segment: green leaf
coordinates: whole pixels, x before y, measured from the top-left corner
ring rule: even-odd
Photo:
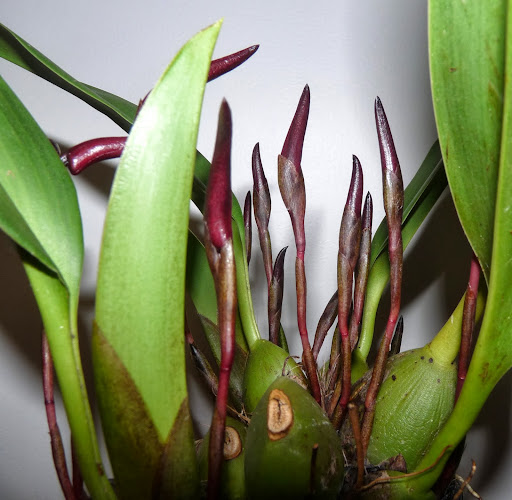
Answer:
[[[184,333],[185,277],[189,206],[196,153],[197,134],[202,102],[211,56],[220,26],[220,21],[196,36],[183,47],[150,94],[133,127],[115,177],[105,223],[97,289],[96,320],[98,326],[128,372],[143,400],[161,442],[165,441],[173,427],[187,393],[185,371]],[[179,466],[190,469],[196,465],[183,460]],[[186,455],[187,450],[171,450]],[[194,480],[189,474],[185,479]],[[187,445],[193,448],[193,440]]]
[[[137,106],[113,94],[78,81],[67,73],[19,36],[0,23],[0,57],[5,59],[41,77],[81,99],[110,118],[128,133],[135,118]]]
[[[0,162],[2,169],[0,176],[0,226],[14,241],[41,262],[50,270],[57,274],[75,300],[78,296],[83,258],[83,246],[81,221],[75,189],[70,177],[50,142],[25,108],[0,76]]]
[[[75,188],[67,172],[50,142],[18,99],[0,77],[0,163],[2,167],[0,178],[0,227],[20,246],[24,266],[38,304],[48,338],[57,375],[80,466],[89,491],[97,498],[113,498],[113,492],[103,472],[93,421],[88,401],[80,358],[77,330],[77,309],[83,258],[82,226]]]
[[[512,309],[512,259],[512,213],[511,209],[512,191],[512,82],[508,78],[503,89],[503,107],[499,114],[504,119],[499,125],[501,133],[496,149],[491,156],[499,157],[497,176],[496,199],[491,193],[472,209],[475,218],[484,206],[496,207],[493,215],[492,250],[488,297],[483,321],[462,391],[452,414],[434,441],[431,448],[418,466],[418,470],[428,467],[447,449],[440,464],[410,483],[414,491],[425,491],[433,485],[450,453],[467,433],[496,383],[512,366],[512,323],[510,313]],[[481,42],[487,44],[499,38],[503,46],[495,50],[499,53],[506,53],[506,65],[495,68],[509,74],[512,69],[512,34],[509,29],[504,40],[503,25],[512,26],[512,2],[492,2],[492,8],[481,10],[482,5],[476,2],[466,7],[463,18],[458,21],[473,21],[461,27],[460,45],[466,43],[468,33],[474,35],[474,29],[483,36],[479,30],[485,28],[487,36]],[[489,103],[488,96],[482,94],[477,98],[482,106]],[[462,45],[453,48],[456,54],[468,49]],[[479,164],[479,169],[486,170],[488,164]],[[495,14],[502,6],[501,17]],[[457,134],[466,134],[463,130],[457,130]],[[433,53],[431,57],[442,57]],[[460,139],[456,134],[453,141]],[[480,75],[475,75],[477,83]],[[488,47],[485,53],[490,54]],[[431,22],[437,21],[432,17]]]
[[[43,267],[29,254],[22,252],[23,263],[39,308],[48,338],[57,377],[73,439],[73,443],[82,475],[89,491],[95,499],[115,499],[115,495],[105,474],[98,446],[94,424],[89,404],[81,363],[76,321],[77,317],[76,303],[73,307],[67,289],[56,276]]]
[[[502,120],[507,0],[489,0],[485,2],[467,2],[447,0],[430,1],[429,18],[430,60],[433,101],[439,137],[449,184],[458,214],[467,237],[480,262],[487,282],[490,271],[493,227]]]

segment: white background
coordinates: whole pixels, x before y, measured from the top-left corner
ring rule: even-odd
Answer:
[[[380,95],[391,125],[406,184],[412,177],[436,137],[428,77],[427,2],[418,0],[326,1],[237,2],[233,1],[155,1],[149,2],[94,0],[89,2],[1,0],[0,20],[78,79],[136,102],[147,93],[181,45],[196,32],[223,16],[225,20],[215,52],[216,58],[256,43],[262,44],[257,54],[240,69],[207,85],[198,149],[211,158],[218,108],[222,97],[227,97],[233,112],[233,189],[241,202],[252,185],[250,163],[253,145],[259,141],[274,204],[270,226],[275,257],[281,246],[292,245],[288,254],[283,323],[295,355],[301,351],[296,329],[293,271],[293,239],[288,217],[278,193],[275,163],[304,84],[311,85],[311,111],[302,164],[307,190],[307,230],[308,327],[312,337],[321,312],[336,287],[336,258],[339,224],[349,180],[352,153],[358,155],[365,171],[365,189],[373,192],[376,226],[383,217],[380,167],[373,116],[373,101]],[[42,324],[15,252],[3,235],[0,246],[0,499],[56,499],[61,495],[52,464],[40,382],[39,339]],[[427,221],[424,230],[407,251],[404,272],[404,350],[428,342],[445,321],[463,293],[470,255],[450,200],[445,195]],[[124,134],[113,123],[73,97],[2,60],[0,72],[49,135],[67,146],[96,136]],[[479,467],[472,485],[486,498],[507,498],[511,487],[510,414],[511,376],[500,382],[471,433],[460,471],[465,476],[472,457]],[[80,324],[85,354],[92,316],[97,257],[105,207],[113,171],[112,164],[94,167],[77,181],[84,225],[86,251]],[[266,333],[264,272],[255,241],[251,274],[258,319],[262,332]],[[209,422],[209,411],[195,397],[197,429],[203,433]],[[61,428],[67,427],[61,411]]]

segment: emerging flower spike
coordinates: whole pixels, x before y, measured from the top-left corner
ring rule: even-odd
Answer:
[[[230,173],[230,161],[232,128],[231,113],[227,102],[223,100],[220,110],[216,142],[206,194],[204,221],[205,221],[205,248],[214,279],[217,297],[218,325],[220,333],[221,355],[217,399],[212,419],[209,449],[208,488],[208,498],[218,498],[220,486],[225,430],[230,375],[234,360],[235,348],[235,323],[237,311],[236,272],[232,236],[231,208],[232,204]]]
[[[212,61],[211,64],[208,76],[208,81],[211,81],[234,69],[239,66],[253,55],[258,49],[260,45],[254,45],[240,51]]]
[[[283,147],[282,153],[278,158],[278,181],[282,198],[291,218],[296,247],[296,283],[298,328],[303,349],[303,361],[314,398],[318,403],[322,405],[322,398],[315,361],[309,341],[306,322],[306,298],[307,294],[304,258],[306,244],[304,224],[306,199],[304,181],[300,164],[302,155],[302,150],[307,123],[310,103],[309,87],[306,85],[302,94]]]
[[[109,159],[119,158],[123,152],[127,137],[107,137],[88,140],[73,147],[68,152],[61,156],[61,159],[73,175],[77,175],[90,165]],[[254,45],[237,52],[212,61],[210,67],[207,82],[211,81],[229,72],[239,66],[253,55],[258,49],[260,45]],[[149,94],[140,100],[137,112],[138,113],[143,105]]]
[[[205,224],[211,243],[219,253],[226,243],[232,238],[231,209],[232,202],[230,180],[230,162],[232,129],[231,114],[227,101],[223,100],[219,114],[219,123],[214,153],[212,161],[210,175],[206,193],[205,214]]]
[[[254,146],[252,158],[253,194],[254,214],[258,230],[260,245],[262,253],[268,288],[270,284],[272,277],[272,256],[271,241],[268,227],[271,210],[271,199],[268,184],[261,161],[259,143]]]
[[[104,137],[83,142],[71,148],[61,156],[61,159],[68,168],[71,174],[75,175],[79,174],[87,167],[92,164],[106,160],[120,157],[124,149],[127,137]]]
[[[297,109],[290,127],[282,149],[281,155],[288,159],[295,165],[297,169],[301,169],[301,162],[303,146],[308,119],[310,106],[310,90],[308,85],[306,85],[301,96]]]
[[[388,246],[390,265],[390,285],[391,305],[385,332],[381,342],[375,363],[365,401],[365,410],[362,423],[362,435],[364,448],[367,449],[375,413],[375,403],[379,388],[382,382],[390,345],[400,312],[403,257],[403,250],[401,228],[404,199],[404,192],[401,171],[390,128],[381,102],[378,97],[375,102],[375,117],[381,157],[383,184],[384,206],[386,214],[389,235]]]
[[[342,361],[343,365],[342,380],[342,391],[340,401],[342,414],[349,402],[351,384],[351,352],[348,323],[352,302],[353,280],[355,269],[359,255],[361,235],[361,211],[363,187],[363,174],[361,165],[357,157],[353,155],[353,168],[350,186],[340,228],[338,260],[338,322],[342,343]]]
[[[469,364],[473,330],[474,331],[476,306],[480,276],[480,267],[477,256],[474,253],[471,260],[470,273],[465,297],[461,333],[461,345],[459,353],[457,383],[455,399],[458,399],[466,377]]]

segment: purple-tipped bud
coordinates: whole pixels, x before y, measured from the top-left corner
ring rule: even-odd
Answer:
[[[361,212],[363,188],[363,173],[362,169],[361,164],[357,156],[353,155],[353,168],[350,186],[346,203],[345,208],[346,211],[350,210],[350,212],[356,214],[359,216]]]
[[[260,155],[259,142],[254,147],[252,157],[253,192],[255,217],[258,224],[266,228],[270,217],[271,207],[271,202],[268,184],[263,168]]]
[[[309,86],[306,85],[299,101],[296,112],[293,119],[283,146],[281,155],[291,161],[297,169],[300,169],[303,145],[308,120],[310,104],[310,93]]]
[[[361,231],[361,211],[363,188],[363,174],[361,165],[357,157],[353,155],[353,167],[351,180],[340,228],[339,247],[340,256],[344,257],[344,270],[347,274],[346,279],[348,284],[352,282],[352,274],[355,268],[359,254]],[[346,294],[348,301],[349,291],[347,290],[343,293]],[[351,299],[352,288],[350,286],[350,297]],[[350,308],[350,302],[345,305]]]
[[[382,103],[377,96],[375,103],[375,116],[381,159],[383,182],[384,200],[385,208],[388,219],[399,216],[401,220],[403,205],[403,183],[401,171],[398,158],[396,152],[393,139],[387,118]]]
[[[232,236],[231,211],[232,207],[230,172],[230,162],[232,127],[231,112],[227,102],[224,98],[220,107],[216,142],[206,194],[205,222],[211,243],[219,251],[227,241],[231,240]]]
[[[208,77],[208,81],[211,81],[234,69],[239,66],[253,55],[258,49],[260,45],[254,45],[240,51],[212,61],[210,67]]]
[[[89,140],[81,143],[69,149],[66,153],[61,156],[61,159],[73,175],[79,174],[86,168],[92,164],[106,160],[120,157],[124,149],[126,143],[127,137],[105,137]]]

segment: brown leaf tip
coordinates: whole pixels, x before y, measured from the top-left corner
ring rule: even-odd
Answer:
[[[308,120],[310,104],[310,93],[309,86],[306,84],[300,98],[297,108],[282,149],[282,155],[293,163],[297,169],[300,169],[303,145]]]

